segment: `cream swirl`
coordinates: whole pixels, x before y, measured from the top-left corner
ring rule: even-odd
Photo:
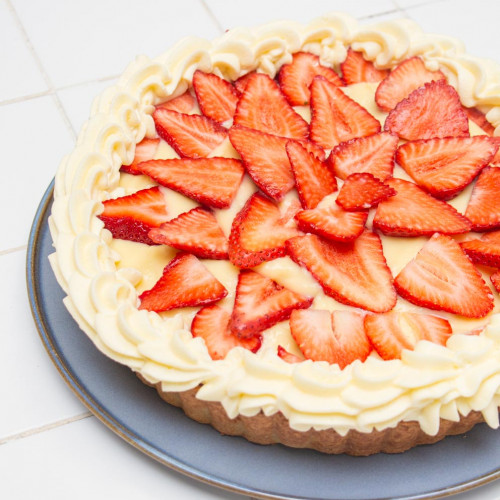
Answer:
[[[111,246],[110,236],[97,216],[102,208],[101,200],[119,194],[119,167],[132,161],[136,144],[145,137],[155,137],[155,128],[151,115],[154,105],[187,90],[195,69],[210,71],[232,80],[254,69],[273,76],[299,50],[307,50],[319,55],[322,61],[338,67],[350,45],[381,68],[391,67],[409,56],[420,55],[431,70],[439,67],[458,90],[465,105],[481,107],[500,136],[500,67],[495,63],[467,56],[458,40],[424,33],[409,20],[391,21],[365,27],[346,15],[331,13],[304,25],[292,22],[278,22],[254,29],[236,29],[211,42],[196,38],[182,40],[166,53],[154,59],[141,57],[131,64],[115,86],[105,91],[94,102],[90,118],[79,136],[75,149],[62,163],[56,175],[53,206],[49,224],[56,252],[49,257],[57,279],[67,294],[65,303],[72,316],[100,350],[113,359],[130,367],[151,383],[160,383],[165,391],[184,391],[201,385],[197,398],[221,402],[229,416],[284,413],[293,428],[299,430],[335,428],[342,435],[353,429],[367,432],[394,426],[402,420],[417,420],[426,433],[436,434],[440,417],[455,421],[473,410],[482,412],[486,421],[493,427],[498,427],[498,406],[500,402],[500,319],[496,314],[481,335],[453,335],[445,348],[422,340],[413,351],[404,353],[401,360],[385,361],[370,356],[364,363],[356,361],[342,371],[335,365],[311,361],[290,365],[265,348],[255,355],[241,348],[234,348],[224,360],[212,361],[202,340],[193,338],[186,328],[186,319],[179,313],[164,315],[138,310],[137,286],[142,274],[132,267],[119,269],[116,264],[119,257]],[[268,271],[292,281],[281,261],[267,264]],[[277,327],[271,334],[284,335]],[[319,288],[312,282],[311,291]]]

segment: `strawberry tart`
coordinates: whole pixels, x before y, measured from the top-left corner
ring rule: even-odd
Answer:
[[[50,225],[55,251],[49,258],[56,276],[66,294],[65,305],[83,331],[108,358],[128,366],[168,402],[183,408],[187,415],[226,434],[241,435],[254,442],[312,448],[323,452],[362,455],[397,452],[464,432],[480,422],[499,427],[500,380],[500,137],[500,65],[469,56],[456,39],[424,33],[408,19],[363,26],[347,15],[332,12],[305,25],[285,21],[251,29],[234,29],[215,41],[187,38],[156,59],[137,58],[114,86],[98,97],[76,146],[57,171]]]

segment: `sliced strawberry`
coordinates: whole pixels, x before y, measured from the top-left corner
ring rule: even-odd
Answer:
[[[224,122],[233,118],[239,96],[238,93],[231,83],[214,74],[209,73],[205,73],[197,69],[193,75],[192,84],[197,97],[198,102],[201,112],[209,118],[218,122]]]
[[[302,117],[295,112],[282,93],[276,82],[266,75],[261,73],[254,73],[248,80],[243,93],[238,102],[234,118],[234,124],[243,126],[278,136],[299,139],[306,139],[309,131],[308,125]]]
[[[281,66],[278,77],[281,90],[286,97],[289,103],[293,106],[309,105],[310,95],[310,86],[314,77],[320,75],[336,86],[342,86],[343,82],[334,70],[321,64],[318,56],[305,52],[298,52],[293,55],[292,63]]]
[[[370,314],[365,316],[364,323],[367,335],[375,349],[383,360],[400,359],[403,349],[413,350],[419,340],[426,340],[441,345],[445,345],[447,340],[452,333],[452,329],[449,322],[445,319],[432,315],[404,312],[391,311],[383,314]]]
[[[390,71],[377,69],[372,62],[365,59],[362,53],[353,50],[349,47],[346,58],[341,64],[341,69],[345,83],[348,85],[363,82],[379,82],[386,78]]]
[[[153,113],[153,117],[158,135],[163,139],[182,157],[197,158],[206,157],[218,146],[222,143],[227,136],[227,130],[218,123],[204,116],[195,114],[189,115],[166,109],[158,109]]]
[[[326,207],[299,211],[295,216],[300,230],[304,232],[310,232],[331,240],[345,242],[352,241],[362,234],[368,215],[368,211],[354,212],[348,212],[339,207],[334,205]]]
[[[492,159],[499,146],[487,136],[477,136],[475,137],[454,137],[438,138],[408,142],[399,147],[396,153],[396,161],[415,181],[419,186],[437,198],[447,200],[452,198],[467,186]]]
[[[323,240],[319,237],[311,234],[293,238],[287,241],[286,246],[288,254],[296,263],[306,268],[320,284],[327,295],[342,303],[375,312],[386,312],[393,308],[396,302],[396,293],[392,283],[393,279],[385,259],[380,238],[370,231],[366,231],[351,243],[342,243]]]
[[[500,228],[500,168],[494,167],[487,167],[482,170],[474,186],[470,200],[465,213],[466,217],[471,221],[473,231],[485,231]]]
[[[285,255],[285,241],[301,233],[288,222],[295,214],[288,214],[284,218],[277,205],[260,193],[256,193],[251,196],[242,209],[233,220],[229,241],[229,258],[234,265],[243,268],[250,268]]]
[[[260,189],[271,198],[279,200],[294,187],[294,180],[286,150],[287,139],[271,135],[258,131],[242,127],[232,127],[229,132],[230,141],[241,157],[244,165],[249,174]]]
[[[196,99],[191,95],[189,91],[186,91],[185,93],[170,100],[157,105],[155,109],[164,109],[178,112],[188,114],[194,111],[196,104]]]
[[[446,80],[445,75],[440,71],[430,71],[426,69],[424,62],[417,56],[405,60],[392,70],[385,79],[381,82],[376,91],[375,98],[377,104],[383,111],[390,111],[401,101],[410,95],[410,93],[429,82],[434,81]]]
[[[380,131],[380,123],[362,106],[350,98],[338,87],[332,84],[322,76],[316,76],[311,85],[311,107],[312,117],[310,127],[310,138],[323,148],[330,149],[342,142],[358,137],[366,136]]]
[[[359,312],[341,310],[332,312],[321,310],[296,310],[291,313],[290,322],[291,334],[306,358],[315,361],[325,361],[331,364],[338,364],[341,370],[356,360],[364,361],[372,351],[372,347],[365,332],[364,323],[364,314]]]
[[[460,243],[461,247],[473,262],[477,264],[500,268],[500,231],[496,231],[484,234],[480,239],[474,239]]]
[[[286,146],[286,150],[292,169],[296,184],[296,188],[303,208],[310,209],[315,208],[320,201],[326,196],[337,190],[337,182],[335,177],[328,167],[312,153],[310,153],[300,142],[289,141]]]
[[[304,361],[304,359],[288,351],[280,345],[278,345],[277,351],[277,355],[282,359],[290,364],[297,363]]]
[[[153,160],[139,164],[137,168],[143,173],[148,175],[162,185],[179,192],[205,205],[216,208],[227,208],[231,203],[240,185],[244,172],[243,166],[239,160],[229,158],[213,157],[213,158]]]
[[[104,222],[105,228],[111,232],[114,238],[128,240],[152,245],[156,244],[148,237],[148,232],[152,229],[159,226],[167,220],[167,211],[164,197],[158,186],[141,190],[129,195],[114,199],[103,201],[104,209],[99,218]]]
[[[387,117],[384,126],[385,130],[393,133],[406,140],[412,140],[427,139],[437,137],[469,137],[469,125],[467,117],[461,105],[459,96],[455,89],[443,80],[428,83],[416,89],[405,99],[397,104]]]
[[[500,137],[493,137],[490,139],[496,143],[494,144],[498,144],[498,148],[496,153],[492,160],[491,159],[490,167],[500,167]]]
[[[252,71],[240,77],[236,80],[234,82],[234,86],[239,94],[241,95],[244,91],[248,82],[248,81],[255,72],[256,71]]]
[[[496,167],[500,167],[500,137],[491,137],[492,141],[499,146],[495,155],[491,161],[489,166]]]
[[[307,308],[311,305],[313,299],[294,292],[280,285],[271,279],[251,270],[242,270],[239,274],[233,311],[230,324],[231,331],[242,339],[252,337],[280,322],[288,319],[293,310]]]
[[[289,159],[286,150],[288,139],[263,133],[259,131],[237,126],[233,126],[230,130],[229,135],[231,143],[240,155],[247,171],[257,185],[265,194],[274,199],[279,200],[289,191],[293,188],[295,183]],[[306,149],[320,159],[324,158],[324,150],[310,141],[299,141]]]
[[[490,277],[490,279],[495,288],[495,289],[500,295],[500,271],[495,271]]]
[[[146,138],[136,145],[136,146],[134,159],[130,165],[122,165],[120,169],[122,173],[123,172],[128,173],[134,175],[138,175],[142,173],[137,170],[136,165],[141,162],[153,159],[159,147],[160,139],[156,138],[152,139]]]
[[[459,234],[468,232],[471,227],[469,220],[460,214],[454,207],[443,201],[436,199],[411,182],[400,179],[393,178],[387,180],[386,184],[395,189],[397,194],[379,203],[373,221],[373,226],[387,235],[396,236],[414,236],[431,235],[437,232],[445,234]]]
[[[345,180],[349,175],[359,172],[367,172],[383,181],[392,176],[394,165],[394,158],[399,140],[398,136],[385,132],[381,132],[369,136],[356,138],[343,142],[335,147],[328,158],[327,163],[333,171],[337,177]]]
[[[231,333],[229,326],[231,315],[229,312],[217,305],[206,306],[199,310],[193,320],[191,327],[191,332],[194,337],[199,337],[203,338],[211,358],[215,360],[224,359],[230,350],[236,347],[242,347],[256,353],[261,346],[262,340],[262,336],[254,336],[247,339],[242,339]]]
[[[357,211],[372,208],[382,201],[392,196],[396,195],[395,189],[381,181],[370,173],[366,172],[350,174],[345,180],[336,199],[336,203],[341,206],[344,210],[351,211]]]
[[[149,236],[155,243],[169,245],[180,250],[183,250],[202,258],[213,259],[228,259],[228,241],[217,221],[213,213],[200,207],[198,207],[181,214],[176,218],[163,223],[159,228],[155,228],[149,231]]]
[[[417,305],[432,309],[445,311],[471,318],[481,318],[488,314],[493,308],[493,296],[478,271],[456,241],[448,236],[436,232],[422,248],[414,259],[407,264],[395,279],[395,285],[398,292],[405,299]]]
[[[223,298],[227,295],[227,291],[223,286],[193,254],[180,253],[166,265],[162,275],[152,289],[143,292],[140,296],[140,309],[159,312],[177,308],[190,307],[210,304]]]
[[[470,108],[464,106],[463,108],[469,120],[470,120],[480,127],[488,136],[493,136],[495,128],[486,118],[485,114],[477,108]]]

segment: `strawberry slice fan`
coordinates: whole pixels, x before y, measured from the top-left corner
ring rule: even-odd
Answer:
[[[475,265],[500,267],[500,244],[495,232],[458,243],[452,236],[500,228],[500,181],[495,163],[499,141],[487,135],[469,136],[469,118],[486,123],[480,112],[464,110],[457,93],[440,71],[429,71],[419,57],[408,58],[391,70],[380,70],[351,48],[341,66],[342,77],[307,51],[294,54],[291,63],[282,66],[275,81],[264,73],[252,72],[235,82],[198,70],[193,75],[192,90],[157,107],[153,115],[159,139],[146,139],[138,145],[133,163],[122,167],[123,174],[148,176],[155,183],[190,198],[197,206],[172,218],[158,185],[104,203],[101,219],[114,237],[152,245],[169,245],[180,252],[165,268],[158,282],[140,295],[140,308],[160,312],[177,308],[198,307],[191,329],[194,336],[203,338],[213,359],[222,359],[236,345],[255,352],[260,349],[264,331],[285,320],[297,345],[291,352],[278,344],[276,354],[288,361],[327,361],[343,368],[356,360],[364,361],[373,351],[385,360],[401,357],[403,349],[411,349],[422,339],[444,345],[452,331],[451,323],[439,311],[477,319],[488,315],[494,307],[494,296]],[[321,310],[314,306],[313,297],[292,290],[267,276],[263,265],[287,257],[317,281],[325,296],[353,308],[349,311]],[[428,237],[414,258],[394,276],[387,262],[381,236],[403,238]],[[375,84],[375,105],[387,115],[382,125],[365,107],[349,96],[349,88],[363,82]],[[228,260],[238,274],[234,291],[228,291],[204,263],[205,259]],[[231,208],[246,174],[255,186],[246,200],[240,200],[229,230],[218,225],[220,212]],[[449,202],[474,183],[469,203],[463,215]],[[161,140],[169,144],[180,158],[155,159]],[[419,312],[396,312],[398,296],[420,307]],[[234,149],[234,159],[212,154],[227,140]],[[219,301],[234,292],[232,310]],[[309,123],[296,110],[310,106]],[[283,202],[291,192],[296,193],[291,204]],[[500,281],[492,272],[492,287]]]
[[[145,109],[147,136],[136,144],[134,157],[121,166],[116,185],[96,188],[100,212],[94,219],[102,246],[94,261],[106,260],[106,274],[95,279],[84,301],[71,296],[76,305],[85,304],[82,325],[100,324],[119,325],[99,344],[158,388],[162,397],[181,406],[194,402],[185,412],[206,423],[210,418],[195,412],[195,403],[219,416],[211,424],[229,434],[245,433],[234,423],[262,417],[247,438],[262,443],[274,442],[265,429],[278,425],[284,444],[310,447],[330,453],[373,454],[381,451],[396,452],[466,430],[482,419],[496,426],[498,389],[487,385],[493,410],[488,411],[471,396],[453,396],[472,361],[459,358],[473,345],[493,341],[487,330],[500,310],[500,141],[482,109],[465,107],[446,66],[432,71],[427,57],[415,55],[414,49],[394,67],[380,67],[354,46],[346,46],[342,59],[331,64],[303,48],[272,66],[243,65],[247,72],[225,70],[235,58],[205,59],[197,66],[191,63],[175,91],[151,89],[154,99],[140,105]],[[83,275],[71,282],[69,289],[94,278],[77,251],[59,259],[63,277],[73,265]],[[88,217],[88,206],[84,215],[55,214],[53,228],[63,223],[75,226]],[[441,387],[442,364],[453,365]],[[56,193],[64,193],[72,181],[66,179]],[[415,381],[414,372],[421,372],[425,387]],[[443,397],[432,394],[434,385],[443,389]],[[373,400],[378,392],[391,401]],[[57,254],[67,252],[60,243]],[[122,294],[130,301],[122,307]]]

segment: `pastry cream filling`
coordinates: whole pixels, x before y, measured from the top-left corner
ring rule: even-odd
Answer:
[[[120,175],[119,166],[132,162],[136,142],[157,135],[151,115],[155,104],[185,92],[196,68],[233,80],[254,68],[274,77],[282,64],[290,62],[292,53],[302,49],[319,55],[324,63],[338,67],[350,45],[381,68],[390,67],[413,55],[420,55],[431,70],[439,67],[458,91],[464,104],[481,108],[500,136],[500,65],[466,55],[460,42],[450,38],[426,34],[409,20],[389,21],[364,27],[348,16],[332,13],[304,25],[287,21],[253,29],[236,29],[211,42],[195,38],[185,39],[157,59],[138,58],[126,71],[116,86],[105,91],[94,103],[90,120],[81,132],[75,149],[62,163],[56,175],[53,207],[49,224],[56,252],[49,257],[57,279],[67,294],[65,305],[77,322],[102,352],[168,391],[184,391],[201,385],[199,399],[221,402],[229,416],[283,413],[297,430],[334,428],[343,435],[353,428],[364,432],[396,426],[400,420],[417,420],[426,433],[436,434],[440,417],[455,421],[472,410],[481,411],[489,425],[497,428],[500,399],[500,334],[499,301],[495,291],[495,312],[478,321],[434,311],[451,322],[454,333],[445,347],[421,340],[413,351],[405,351],[400,360],[382,361],[374,353],[363,363],[356,361],[343,370],[324,362],[287,363],[276,356],[276,345],[298,352],[285,321],[265,331],[263,345],[257,354],[235,347],[224,360],[212,361],[202,339],[192,337],[189,328],[197,307],[158,313],[137,310],[139,293],[152,287],[176,251],[164,246],[152,246],[113,239],[97,217],[104,199],[117,197],[155,184],[145,176]],[[259,265],[256,270],[289,288],[314,297],[313,308],[332,310],[347,307],[326,296],[310,274],[286,257]],[[414,257],[427,238],[398,238],[382,236],[384,254],[394,276]],[[230,292],[220,305],[231,309],[238,271],[229,261],[202,261]],[[230,209],[215,211],[218,222],[228,236],[232,220],[256,188],[246,175]],[[344,90],[383,123],[385,116],[373,101],[374,84],[359,84]],[[195,202],[169,189],[161,188],[170,218],[197,206]],[[449,203],[463,213],[471,191],[471,186]],[[211,155],[238,157],[228,139]],[[178,157],[163,140],[156,158]],[[396,310],[420,310],[415,306],[399,298]],[[486,326],[480,335],[467,335],[471,330]],[[309,108],[301,107],[298,112],[309,120]],[[396,166],[395,176],[405,177],[403,170]],[[483,133],[471,124],[471,134]],[[334,203],[335,193],[323,202]],[[292,191],[282,203],[297,195]]]

